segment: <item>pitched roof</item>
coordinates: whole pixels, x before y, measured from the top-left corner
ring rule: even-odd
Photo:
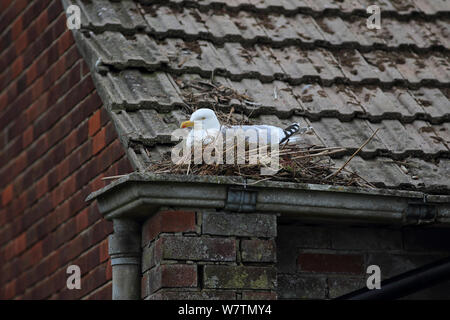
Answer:
[[[425,190],[436,193],[450,193],[450,54],[450,7],[447,0],[319,0],[213,0],[119,1],[63,0],[65,5],[74,4],[80,6],[82,14],[82,30],[74,32],[77,43],[92,72],[99,93],[114,122],[131,160],[137,169],[143,170],[171,148],[170,135],[187,116],[183,111],[187,81],[200,78],[206,82],[213,76],[215,81],[249,96],[253,102],[237,99],[215,101],[213,97],[199,97],[199,105],[213,106],[220,110],[229,110],[231,106],[256,122],[284,125],[299,121],[313,126],[315,133],[307,138],[311,143],[348,148],[346,152],[338,155],[335,161],[339,166],[378,128],[382,129],[373,140],[349,163],[348,167],[379,187]],[[382,8],[381,30],[366,29],[366,7],[376,2]]]

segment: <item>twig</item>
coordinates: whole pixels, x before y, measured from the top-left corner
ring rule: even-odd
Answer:
[[[217,89],[217,86],[212,83],[212,80],[211,82],[203,81],[197,81],[197,83],[207,86],[212,87],[216,89]]]
[[[313,154],[305,155],[300,156],[291,158],[293,160],[297,159],[310,158],[314,157],[330,155],[333,154],[345,151],[347,149],[337,149],[339,150],[329,151],[325,151],[318,153]]]
[[[261,103],[254,102],[247,100],[244,99],[243,101],[247,104],[253,106],[261,106]]]
[[[362,144],[348,160],[336,171],[330,175],[329,175],[324,179],[326,180],[335,176],[341,172],[345,167],[363,148],[365,146],[371,141],[379,130],[379,128]]]
[[[234,111],[234,107],[233,106],[230,110],[230,111],[227,118],[226,123],[229,123],[231,116]]]
[[[127,176],[128,175],[119,175],[115,176],[110,176],[101,178],[101,180],[109,180],[116,179]]]
[[[190,170],[191,164],[191,162],[189,162],[187,170],[186,175],[188,175]]]
[[[325,151],[337,150],[339,149],[346,150],[345,148],[341,147],[322,147],[324,148],[307,149],[306,151],[310,152]]]
[[[261,179],[251,183],[246,184],[248,185],[254,185],[263,181],[269,180],[272,178],[270,177],[262,179]]]

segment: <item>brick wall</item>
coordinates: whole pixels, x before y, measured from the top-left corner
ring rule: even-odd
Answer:
[[[368,275],[366,271],[369,265],[378,265],[381,270],[381,280],[386,279],[448,256],[450,252],[450,233],[447,229],[416,227],[393,228],[316,225],[304,225],[278,218],[272,214],[241,214],[217,211],[167,209],[159,211],[142,225],[142,299],[330,299],[365,287]],[[407,297],[423,299],[450,298],[450,281]]]
[[[89,71],[78,52],[71,33],[66,27],[61,1],[39,0],[33,1],[0,1],[0,205],[0,299],[59,299],[100,298],[107,299],[111,297],[111,275],[107,245],[107,235],[112,232],[112,224],[103,220],[98,211],[96,203],[87,203],[83,200],[92,191],[101,187],[106,183],[100,179],[105,176],[127,173],[132,170],[94,87]],[[79,264],[82,274],[82,290],[65,290],[67,276],[66,269],[71,264]]]
[[[378,265],[381,270],[381,279],[383,280],[448,256],[450,252],[450,232],[446,229],[415,227],[396,229],[369,227],[349,227],[341,226],[337,227],[314,225],[300,225],[290,222],[278,224],[277,253],[278,286],[277,291],[279,299],[327,299],[337,297],[366,286],[367,277],[366,270],[369,265]],[[450,299],[450,281],[438,286],[422,291],[408,297],[422,299],[445,298]]]
[[[276,299],[276,271],[274,267],[276,259],[275,241],[276,231],[276,216],[269,214],[241,214],[206,211],[162,210],[145,222],[142,231],[142,298],[151,299]]]

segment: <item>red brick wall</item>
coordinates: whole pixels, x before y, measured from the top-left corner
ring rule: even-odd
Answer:
[[[291,221],[286,221],[278,224],[277,251],[277,262],[278,282],[277,291],[279,299],[332,299],[359,289],[366,287],[367,278],[372,274],[367,274],[367,267],[371,265],[377,265],[381,272],[381,281],[449,256],[450,248],[450,234],[446,229],[418,226],[398,228],[359,226],[302,225]],[[437,286],[413,294],[403,299],[450,299],[450,280]]]
[[[162,209],[144,223],[142,229],[142,260],[141,297],[145,299],[222,299],[230,300],[241,299],[275,299],[276,273],[274,266],[276,260],[275,243],[274,238],[276,234],[276,216],[272,214],[235,213],[191,208],[187,211],[175,208],[168,210]]]
[[[85,203],[85,198],[91,192],[105,185],[101,177],[126,173],[132,170],[100,99],[96,92],[87,67],[77,50],[71,32],[66,28],[65,17],[61,1],[38,0],[34,1],[4,0],[0,2],[0,229],[0,299],[63,299],[96,298],[109,299],[111,295],[111,274],[107,251],[107,235],[112,232],[112,224],[101,219],[96,203]],[[80,265],[82,290],[66,290],[66,268],[72,264]]]

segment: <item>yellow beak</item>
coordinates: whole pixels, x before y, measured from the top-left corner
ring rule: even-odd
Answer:
[[[181,128],[193,127],[194,126],[194,122],[192,121],[185,121],[181,123]]]

